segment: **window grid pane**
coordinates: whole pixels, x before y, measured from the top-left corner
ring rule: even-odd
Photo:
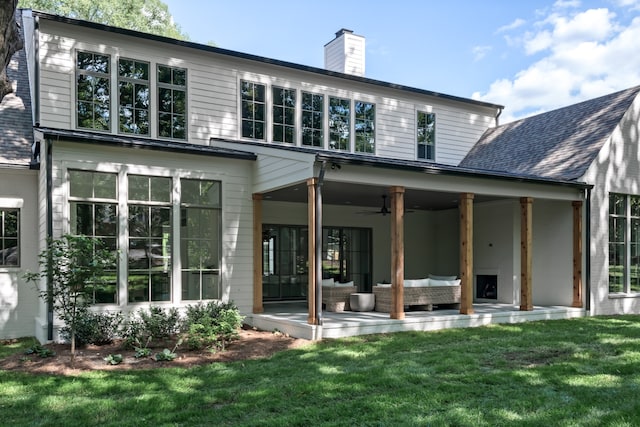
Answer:
[[[128,133],[142,135],[149,135],[149,63],[126,59],[120,59],[118,65],[119,116],[119,131],[123,133]]]
[[[158,136],[168,138],[185,140],[187,138],[186,119],[187,106],[186,103],[187,74],[185,69],[158,65],[157,69],[158,81]]]
[[[323,147],[324,145],[323,131],[324,113],[324,96],[322,95],[308,93],[302,92],[302,145],[317,147]]]
[[[287,143],[291,144],[295,143],[295,116],[296,94],[296,90],[275,87],[272,89],[273,97],[273,141]]]
[[[81,128],[103,131],[108,131],[110,127],[110,56],[95,53],[78,51],[76,65],[76,127]]]
[[[350,104],[350,100],[330,97],[329,100],[329,148],[335,150],[348,151],[350,148],[351,115]]]
[[[263,140],[265,139],[265,111],[266,107],[265,92],[265,86],[247,81],[241,81],[241,99],[242,121],[242,137]]]
[[[417,139],[417,159],[435,160],[435,114],[418,111],[417,114],[417,127],[416,131]]]
[[[610,193],[609,198],[609,243],[608,247],[609,257],[609,293],[640,293],[640,197],[636,196]]]
[[[18,267],[20,263],[19,240],[20,242],[19,219],[19,209],[0,209],[0,267]]]
[[[375,154],[375,105],[373,104],[361,102],[355,102],[354,112],[355,110],[355,152]]]

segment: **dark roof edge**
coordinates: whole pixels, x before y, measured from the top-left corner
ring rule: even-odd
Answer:
[[[446,165],[427,163],[415,161],[407,161],[392,159],[381,159],[365,156],[357,156],[345,154],[321,153],[316,154],[316,161],[324,161],[337,163],[381,167],[400,170],[416,171],[420,171],[427,174],[458,176],[462,177],[490,179],[525,183],[536,184],[553,185],[583,189],[590,189],[594,186],[585,182],[552,179],[548,178],[533,176],[518,175],[500,172]]]
[[[392,89],[440,98],[447,100],[503,110],[504,106],[457,96],[444,94],[436,92],[378,80],[331,71],[321,68],[303,65],[216,47],[210,46],[188,41],[179,40],[147,33],[81,20],[60,16],[38,11],[33,11],[34,16],[68,24],[81,26],[94,29],[171,44],[238,58],[253,61],[314,73]]]
[[[253,161],[257,160],[257,155],[245,151],[235,150],[181,142],[168,141],[149,139],[142,139],[119,135],[94,133],[41,127],[36,127],[34,130],[42,132],[45,138],[61,138],[73,142],[81,142],[139,149],[145,149],[169,152],[176,152],[195,155],[203,155]]]

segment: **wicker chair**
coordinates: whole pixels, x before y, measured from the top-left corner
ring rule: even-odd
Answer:
[[[338,285],[336,286],[322,286],[322,303],[325,304],[325,310],[331,312],[341,312],[346,310],[350,310],[350,295],[357,292],[357,286],[342,286]]]

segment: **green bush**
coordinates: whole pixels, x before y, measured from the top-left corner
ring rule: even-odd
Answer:
[[[187,306],[186,317],[182,325],[182,330],[184,334],[184,340],[189,348],[195,349],[211,348],[209,349],[224,348],[227,343],[239,337],[238,331],[242,324],[243,318],[239,313],[238,309],[233,302],[224,303],[210,302],[206,304],[200,303],[196,305]]]
[[[123,321],[123,315],[119,312],[92,312],[86,309],[78,310],[76,317],[76,324],[75,337],[77,345],[83,345],[90,344],[101,345],[111,343],[118,334],[121,325]],[[67,326],[63,326],[60,330],[60,336],[69,343],[71,335],[71,329]]]
[[[159,307],[152,306],[147,310],[141,309],[135,315],[131,315],[126,323],[122,333],[123,338],[127,346],[132,347],[145,348],[152,341],[160,341],[169,339],[179,331],[180,323],[180,316],[177,308],[171,308],[166,310]]]

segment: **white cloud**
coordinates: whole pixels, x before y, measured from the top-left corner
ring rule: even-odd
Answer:
[[[472,52],[474,56],[474,61],[479,61],[485,57],[492,49],[492,47],[490,46],[476,46],[472,48]]]
[[[518,18],[511,23],[501,27],[496,30],[496,33],[500,33],[513,30],[518,28],[524,25],[526,22],[524,19]]]
[[[510,41],[521,40],[520,45],[525,55],[537,54],[540,58],[512,76],[494,81],[485,93],[477,92],[472,95],[476,99],[506,105],[502,122],[567,105],[640,84],[640,59],[637,42],[640,38],[640,16],[636,16],[627,24],[623,25],[617,21],[615,12],[603,8],[578,11],[569,9],[576,6],[575,2],[563,1],[554,3],[553,12],[548,12],[520,38],[516,35]],[[628,6],[640,5],[640,0],[618,0]]]

